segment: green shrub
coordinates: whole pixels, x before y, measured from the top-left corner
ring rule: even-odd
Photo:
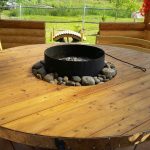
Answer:
[[[13,11],[12,9],[8,15],[10,17],[15,17],[19,16],[17,9],[13,9]]]

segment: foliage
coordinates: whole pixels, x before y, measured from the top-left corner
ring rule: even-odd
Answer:
[[[25,5],[29,6],[33,6],[37,5],[42,6],[53,6],[53,9],[49,8],[35,8],[37,7],[31,8],[22,8],[21,15],[22,13],[22,16],[30,15],[57,16],[80,16],[82,19],[83,13],[83,11],[84,1],[86,2],[86,16],[89,15],[93,15],[100,16],[98,17],[102,19],[100,20],[107,20],[103,18],[110,17],[115,17],[116,19],[122,17],[124,18],[131,17],[131,13],[140,9],[140,0],[82,0],[75,0],[77,1],[71,0],[16,0],[17,3],[21,3],[22,6],[26,6]],[[10,13],[10,16],[18,15],[19,14],[15,12],[15,11]],[[97,9],[97,8],[101,8],[102,9]]]
[[[114,8],[119,9],[124,9],[132,11],[136,11],[139,10],[141,3],[140,4],[139,0],[112,0]]]
[[[122,17],[127,18],[125,17],[130,17],[132,12],[135,11],[139,10],[140,6],[139,0],[81,0],[75,0],[77,1],[71,0],[28,0],[17,0],[17,2],[21,2],[23,6],[24,5],[28,5],[32,6],[33,5],[52,6],[54,8],[52,9],[45,9],[39,8],[41,9],[33,8],[26,8],[22,9],[23,14],[26,15],[41,15],[60,16],[81,16],[83,15],[83,11],[84,1],[86,2],[86,7],[89,9],[86,9],[86,15],[98,15],[105,18],[105,16],[110,16],[118,18],[118,17]],[[99,10],[95,8],[104,8],[107,10]]]
[[[0,20],[1,18],[1,14],[4,9],[5,3],[6,5],[7,0],[0,0]]]
[[[4,8],[3,8],[5,5],[7,1],[8,0],[0,0],[0,12],[4,10]]]
[[[139,0],[111,0],[111,2],[115,12],[115,15],[114,15],[116,19],[119,17],[130,17],[132,13],[132,12],[137,11],[139,10],[141,2],[140,4]],[[122,11],[120,14],[121,9]]]
[[[18,14],[18,10],[17,9],[13,9],[9,12],[8,16],[11,17],[15,17],[20,16]]]
[[[142,15],[143,15],[147,14],[150,10],[150,0],[144,0],[141,11]]]

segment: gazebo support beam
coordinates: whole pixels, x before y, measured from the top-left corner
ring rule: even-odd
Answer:
[[[144,22],[146,26],[147,29],[147,26],[150,22],[150,10],[149,13],[148,12],[145,16]]]

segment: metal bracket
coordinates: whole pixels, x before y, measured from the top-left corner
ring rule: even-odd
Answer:
[[[55,144],[58,150],[67,150],[66,147],[65,142],[63,140],[56,138],[55,140]]]

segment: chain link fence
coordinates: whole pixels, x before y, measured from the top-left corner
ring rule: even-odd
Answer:
[[[31,15],[31,16],[35,15],[52,16],[82,16],[84,11],[84,8],[79,7],[75,8],[64,8],[66,7],[59,8],[55,8],[48,6],[22,6],[20,3],[20,5],[4,7],[2,8],[9,11],[8,15],[11,19],[11,17],[18,17],[23,18],[26,16]],[[118,18],[126,18],[130,19],[131,17],[132,12],[129,10],[116,9],[108,8],[99,8],[85,7],[85,16],[94,15],[99,16],[105,18],[106,21],[107,18],[111,18],[115,20]]]

